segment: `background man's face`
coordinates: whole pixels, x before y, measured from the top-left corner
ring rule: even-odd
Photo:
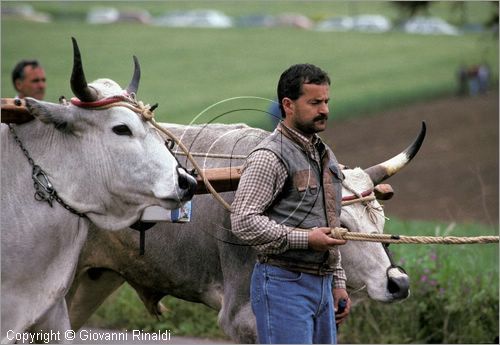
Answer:
[[[32,97],[39,100],[43,100],[45,96],[46,83],[46,79],[44,70],[40,67],[34,67],[29,65],[24,68],[24,79],[19,79],[15,81],[17,91],[20,98],[28,97]]]

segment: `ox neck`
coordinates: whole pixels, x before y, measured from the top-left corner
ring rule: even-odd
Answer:
[[[53,201],[56,201],[68,211],[80,217],[86,218],[85,214],[79,212],[70,206],[61,199],[49,179],[45,171],[38,165],[34,161],[18,136],[13,125],[9,124],[8,126],[10,131],[29,163],[32,169],[32,174],[31,174],[34,184],[35,191],[34,196],[35,200],[48,202],[51,207],[53,207]]]

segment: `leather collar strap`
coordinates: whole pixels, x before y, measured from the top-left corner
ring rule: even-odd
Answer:
[[[353,195],[349,195],[351,196],[346,196],[342,198],[342,201],[347,201],[354,200],[359,198],[359,196]],[[360,197],[366,197],[370,195],[373,191],[373,189],[369,189],[360,194]]]

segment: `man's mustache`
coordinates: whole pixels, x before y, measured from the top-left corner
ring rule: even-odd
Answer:
[[[312,120],[317,121],[328,120],[328,115],[326,114],[320,114],[317,116]]]

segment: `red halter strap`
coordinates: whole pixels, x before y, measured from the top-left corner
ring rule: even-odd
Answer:
[[[126,95],[120,96],[121,95],[117,96],[114,96],[91,102],[84,102],[79,99],[75,97],[71,98],[71,103],[76,106],[84,108],[96,108],[108,105],[114,103],[122,101],[127,101],[129,100],[127,96]]]

